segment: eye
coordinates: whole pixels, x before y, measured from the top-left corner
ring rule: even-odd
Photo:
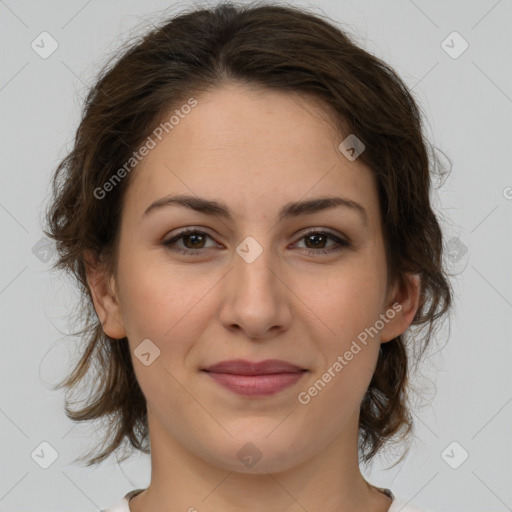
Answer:
[[[347,241],[327,231],[315,230],[307,232],[298,240],[303,240],[312,242],[313,250],[306,245],[307,255],[328,254],[342,250],[342,249],[350,247],[351,244]],[[331,240],[335,242],[335,246],[328,249],[323,248],[324,244],[326,240]]]
[[[322,254],[328,254],[342,250],[351,246],[349,242],[327,231],[315,230],[305,233],[299,240],[305,240],[306,244],[307,254],[311,256]],[[209,249],[204,245],[207,238],[213,239],[207,233],[193,228],[187,228],[161,244],[181,254],[192,255],[200,255],[203,249]],[[325,242],[329,240],[335,242],[334,247],[325,249]],[[182,242],[185,247],[180,247],[178,242]],[[312,243],[312,248],[307,245]]]
[[[182,254],[199,255],[206,238],[211,238],[208,234],[199,230],[189,228],[179,233],[170,239],[162,242],[164,246],[168,247],[173,250]],[[182,240],[185,242],[185,249],[177,246],[175,243]]]

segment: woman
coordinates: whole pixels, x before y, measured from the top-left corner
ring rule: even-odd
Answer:
[[[99,463],[128,441],[135,448],[151,454],[152,477],[148,489],[134,489],[107,511],[198,510],[205,512],[247,510],[404,512],[418,510],[391,492],[369,484],[359,470],[387,445],[407,438],[413,424],[408,404],[408,359],[423,355],[439,318],[449,311],[452,293],[442,265],[442,234],[429,198],[433,158],[423,135],[420,112],[409,91],[389,66],[355,45],[342,30],[303,9],[281,6],[220,4],[212,9],[195,9],[170,19],[127,49],[98,79],[87,99],[73,149],[56,171],[47,234],[57,242],[60,267],[73,272],[82,290],[90,322],[84,330],[87,348],[63,386],[72,391],[92,373],[95,390],[79,410],[65,409],[72,420],[109,420],[102,449],[87,464]],[[428,328],[422,338],[407,331],[411,325]]]

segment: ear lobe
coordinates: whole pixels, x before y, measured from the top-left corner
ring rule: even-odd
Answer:
[[[407,274],[406,279],[406,283],[399,288],[392,296],[385,313],[384,313],[389,320],[381,331],[381,344],[390,341],[406,331],[413,321],[419,306],[419,302],[421,290],[421,282],[419,274]]]
[[[86,251],[85,258],[87,281],[93,301],[94,307],[104,331],[110,338],[119,339],[126,337],[126,331],[123,323],[120,304],[115,289],[115,280],[113,276],[108,273],[105,267],[97,258],[92,251]]]

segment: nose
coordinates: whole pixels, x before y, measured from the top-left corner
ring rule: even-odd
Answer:
[[[247,237],[237,248],[233,255],[233,264],[231,269],[224,279],[222,291],[222,303],[220,315],[221,321],[225,328],[233,332],[242,331],[249,339],[264,339],[275,336],[279,333],[289,328],[292,316],[290,303],[292,292],[286,283],[287,279],[285,268],[280,259],[267,244],[258,242],[255,237]],[[260,241],[264,238],[262,234]]]

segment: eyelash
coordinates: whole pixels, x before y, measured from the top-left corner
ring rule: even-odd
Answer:
[[[336,236],[330,232],[318,230],[313,230],[303,234],[299,240],[315,234],[319,234],[327,236],[327,238],[337,243],[338,247],[327,249],[306,249],[309,256],[321,254],[330,254],[350,247],[351,245],[349,242]],[[179,233],[170,239],[162,242],[162,244],[172,250],[185,255],[198,255],[205,250],[204,248],[200,249],[183,249],[175,247],[175,243],[186,235],[194,234],[205,235],[211,239],[210,235],[202,231],[195,229],[191,229],[189,228]]]

